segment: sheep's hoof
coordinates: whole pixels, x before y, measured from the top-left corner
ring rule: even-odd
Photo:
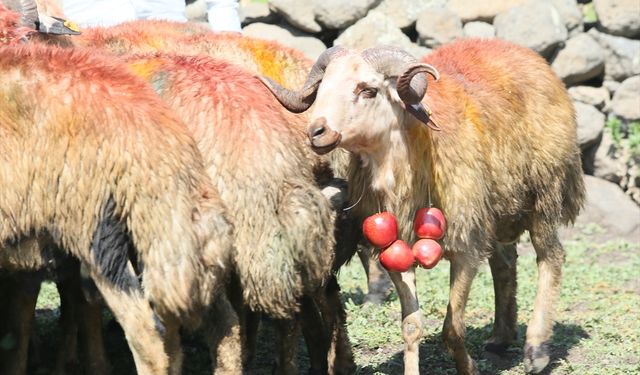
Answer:
[[[538,346],[532,346],[526,342],[524,349],[524,364],[525,372],[530,373],[536,374],[542,371],[548,364],[550,360],[548,343],[546,342]]]
[[[501,356],[505,354],[510,345],[510,343],[500,342],[485,342],[484,349],[486,351]]]
[[[508,348],[514,343],[514,340],[506,340],[492,337],[484,342],[484,350],[491,353],[502,356],[506,353]]]

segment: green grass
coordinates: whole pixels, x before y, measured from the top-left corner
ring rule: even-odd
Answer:
[[[640,244],[619,241],[599,244],[591,242],[591,236],[602,232],[599,228],[589,226],[582,228],[583,235],[566,242],[567,259],[552,346],[552,359],[547,374],[638,374],[640,368]],[[400,307],[395,293],[381,306],[362,304],[367,280],[357,258],[341,271],[339,278],[348,315],[348,328],[358,366],[357,374],[402,374],[402,342],[400,332]],[[493,318],[493,288],[488,266],[483,266],[474,282],[466,314],[467,346],[484,374],[523,374],[522,349],[526,325],[531,313],[537,275],[535,259],[528,243],[523,243],[518,263],[519,342],[503,358],[485,353],[482,349],[483,343],[490,335]],[[418,270],[418,291],[427,329],[420,346],[422,372],[432,374],[455,374],[454,363],[441,344],[440,333],[448,299],[448,263],[443,262],[432,270]],[[40,336],[42,362],[35,367],[34,374],[47,374],[55,352],[58,329],[56,324],[58,299],[54,284],[45,283],[38,302],[37,326]],[[105,327],[107,346],[115,374],[134,374],[133,363],[121,333],[105,311]],[[185,341],[185,374],[208,374],[209,363],[202,339],[198,336],[186,336]],[[259,339],[259,351],[255,363],[247,373],[256,375],[270,374],[274,351],[271,325],[265,320]],[[308,365],[304,345],[300,342],[300,368],[305,370]]]

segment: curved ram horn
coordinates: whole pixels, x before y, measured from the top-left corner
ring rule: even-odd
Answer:
[[[21,17],[20,22],[22,26],[30,27],[31,28],[36,29],[39,21],[39,16],[37,6],[35,0],[20,0],[19,2],[20,4],[18,12],[20,13]]]
[[[285,88],[276,82],[267,77],[259,77],[261,81],[265,84],[283,106],[290,111],[296,113],[300,113],[305,111],[313,104],[318,87],[324,75],[325,70],[333,57],[347,51],[339,46],[334,46],[324,51],[318,58],[308,75],[303,88],[299,91],[295,91]]]
[[[404,103],[409,104],[415,104],[420,102],[426,93],[427,81],[426,77],[420,75],[416,76],[417,73],[429,73],[437,79],[439,75],[436,69],[426,64],[422,64],[418,63],[415,57],[402,49],[391,46],[379,46],[362,51],[363,58],[372,65],[375,69],[386,77],[398,77],[397,89],[399,96]],[[426,69],[416,68],[419,66],[426,66]]]
[[[399,97],[406,103],[413,104],[419,103],[425,95],[427,87],[426,80],[424,82],[424,88],[420,87],[411,87],[412,80],[416,74],[423,73],[427,73],[433,76],[436,81],[439,79],[439,72],[431,65],[419,63],[421,64],[410,65],[405,71],[397,80],[397,84],[396,85]]]

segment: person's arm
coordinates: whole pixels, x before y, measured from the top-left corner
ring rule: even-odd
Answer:
[[[205,0],[207,7],[208,21],[211,28],[216,31],[225,31],[242,32],[241,27],[238,6],[239,8],[238,0]]]

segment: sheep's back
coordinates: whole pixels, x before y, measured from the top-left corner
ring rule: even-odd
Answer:
[[[565,223],[574,219],[582,203],[584,194],[579,155],[576,138],[576,125],[574,109],[564,85],[540,56],[528,49],[500,40],[472,40],[459,41],[442,47],[425,57],[424,61],[436,67],[442,75],[440,82],[430,82],[425,101],[434,112],[434,118],[443,128],[443,132],[431,132],[432,152],[435,176],[445,188],[441,196],[445,208],[471,226],[484,226],[489,233],[494,230],[499,239],[505,223],[511,225],[515,222],[523,228],[534,214],[549,222]]]
[[[212,227],[199,234],[194,231],[193,212],[199,209],[202,216],[221,213],[221,205],[216,203],[217,195],[206,174],[197,146],[184,127],[147,85],[128,72],[125,66],[100,57],[96,51],[77,51],[35,45],[0,49],[0,161],[5,165],[0,172],[0,190],[4,193],[0,215],[0,242],[30,235],[31,231],[47,230],[60,245],[84,261],[93,262],[88,251],[105,206],[111,199],[116,204],[115,214],[126,226],[138,254],[145,265],[145,291],[157,298],[159,306],[177,312],[187,310],[198,273],[200,240],[211,237]],[[211,212],[204,208],[207,202],[213,206]]]
[[[317,159],[305,145],[304,118],[284,110],[255,76],[246,70],[224,61],[205,57],[154,54],[129,57],[129,63],[135,71],[146,79],[186,122],[198,143],[211,176],[228,208],[235,227],[235,261],[243,287],[246,300],[251,307],[268,312],[277,317],[286,317],[297,309],[298,300],[307,285],[318,286],[327,274],[333,258],[333,214],[326,200],[315,183],[313,168]]]

